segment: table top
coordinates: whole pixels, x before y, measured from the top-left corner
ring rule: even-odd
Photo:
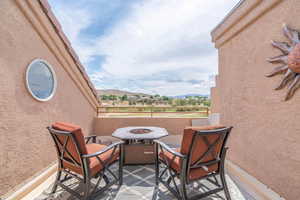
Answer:
[[[140,140],[147,139],[149,140],[158,139],[160,138],[168,135],[168,133],[166,129],[158,127],[144,126],[129,126],[131,127],[126,127],[117,129],[113,132],[112,136],[116,137],[123,140],[140,139]]]

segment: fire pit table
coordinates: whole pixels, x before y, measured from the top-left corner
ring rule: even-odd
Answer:
[[[161,138],[167,136],[168,132],[164,128],[156,127],[150,127],[146,126],[144,127],[128,127],[120,128],[113,132],[112,136],[120,139],[125,142],[124,147],[124,153],[125,155],[124,164],[151,164],[155,162],[154,147],[153,140]]]

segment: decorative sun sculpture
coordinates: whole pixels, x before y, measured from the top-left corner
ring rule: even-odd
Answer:
[[[288,87],[288,91],[285,97],[285,101],[289,100],[293,96],[295,92],[300,86],[300,45],[299,32],[290,28],[285,24],[283,26],[283,32],[285,36],[289,39],[289,43],[283,42],[278,42],[272,41],[273,47],[277,48],[282,51],[282,55],[274,57],[268,59],[269,62],[274,63],[279,63],[284,64],[273,69],[274,70],[265,76],[270,77],[279,74],[284,74],[283,78],[279,85],[274,90],[279,90],[287,86]]]

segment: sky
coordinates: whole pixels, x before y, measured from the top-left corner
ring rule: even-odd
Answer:
[[[190,94],[200,94],[207,95],[210,91],[210,87],[214,85],[214,77],[217,73],[218,60],[217,51],[211,41],[210,32],[240,0],[75,0],[49,0],[52,9],[61,24],[64,31],[78,55],[88,74],[97,89],[114,89],[170,96]]]

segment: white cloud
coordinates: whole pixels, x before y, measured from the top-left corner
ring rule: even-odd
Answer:
[[[217,56],[216,51],[210,41],[210,32],[216,25],[234,5],[239,0],[145,0],[139,1],[132,5],[129,13],[119,21],[109,28],[104,35],[92,39],[86,38],[84,44],[82,38],[77,37],[81,31],[92,25],[91,19],[95,20],[98,17],[91,17],[89,12],[81,8],[80,10],[72,9],[71,13],[64,13],[64,10],[56,13],[63,25],[64,29],[74,45],[83,62],[86,64],[96,56],[105,56],[105,62],[100,65],[97,73],[92,74],[92,78],[98,87],[106,88],[110,87],[127,88],[131,90],[143,90],[162,94],[209,93],[210,76],[217,73]],[[171,80],[173,76],[177,76],[178,82]],[[102,18],[100,9],[98,18]],[[152,85],[149,84],[152,78]],[[78,12],[75,17],[74,12]],[[200,83],[196,83],[197,79]]]
[[[89,61],[94,53],[90,46],[87,46],[84,42],[83,38],[79,37],[81,31],[90,27],[93,23],[93,17],[91,13],[86,9],[84,9],[80,3],[68,4],[64,4],[64,2],[52,2],[53,0],[49,2],[53,4],[52,8],[59,21],[60,22],[65,33],[75,50],[76,49],[81,61],[85,63]]]
[[[106,71],[114,75],[123,77],[141,75],[155,73],[162,71],[178,69],[179,70],[187,67],[191,67],[195,68],[195,72],[199,70],[209,73],[216,73],[217,69],[217,60],[216,53],[210,42],[210,32],[220,18],[216,16],[216,13],[226,13],[223,11],[228,9],[228,0],[208,1],[191,0],[187,1],[177,0],[150,0],[136,5],[128,17],[124,19],[114,27],[109,35],[99,38],[94,51],[107,56],[106,61],[102,67]]]

